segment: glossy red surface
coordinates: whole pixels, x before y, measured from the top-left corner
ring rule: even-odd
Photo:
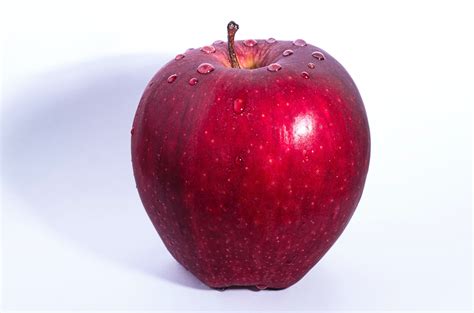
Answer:
[[[132,132],[132,162],[138,190],[144,206],[167,248],[179,263],[210,287],[255,286],[262,288],[286,288],[301,279],[322,257],[341,234],[354,212],[362,193],[368,169],[370,150],[369,128],[363,102],[353,81],[341,65],[325,51],[311,45],[301,46],[288,41],[269,42],[259,39],[256,45],[247,46],[240,41],[236,41],[236,51],[241,64],[249,69],[230,69],[225,42],[215,44],[216,51],[195,49],[187,51],[182,58],[173,59],[156,74],[143,94],[134,120]],[[206,74],[197,73],[197,68],[203,63],[208,63],[215,68]],[[272,63],[281,64],[281,70],[271,71],[266,68]],[[290,55],[282,55],[287,48],[294,52]],[[188,83],[193,78],[198,78],[195,85]]]

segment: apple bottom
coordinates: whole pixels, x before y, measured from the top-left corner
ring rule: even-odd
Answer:
[[[203,283],[209,287],[214,289],[223,290],[230,288],[244,288],[260,290],[278,290],[285,289],[293,285],[303,278],[319,260],[318,260],[300,269],[297,277],[291,277],[290,274],[286,274],[289,276],[279,275],[279,271],[287,273],[291,273],[291,265],[283,265],[281,269],[276,272],[265,270],[261,270],[257,272],[246,271],[242,270],[245,266],[237,266],[231,273],[240,272],[245,272],[244,276],[250,278],[246,279],[234,279],[232,283],[226,278],[230,274],[226,272],[221,272],[216,274],[214,279],[208,279],[204,272],[201,276],[199,272],[193,272],[186,267],[182,263],[178,261],[185,269],[189,271]],[[252,277],[284,277],[283,281],[274,280],[267,282],[264,280],[255,279]]]
[[[157,215],[156,211],[148,212],[165,245],[173,257],[187,270],[209,287],[217,289],[232,287],[243,287],[263,289],[284,289],[298,282],[327,252],[343,231],[352,214],[345,214],[343,223],[330,217],[320,217],[318,223],[309,216],[296,223],[281,226],[278,215],[279,211],[275,209],[274,223],[259,224],[249,219],[248,223],[239,218],[234,219],[231,213],[212,217],[210,212],[200,212],[203,214],[189,214],[188,218],[176,219],[172,222],[162,218],[163,214]],[[215,222],[208,222],[214,218]],[[164,206],[164,211],[169,206]],[[179,214],[179,209],[174,212]],[[274,225],[279,225],[278,229]]]

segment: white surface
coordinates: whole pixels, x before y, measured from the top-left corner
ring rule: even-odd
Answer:
[[[233,12],[217,2],[180,0],[176,2],[58,1],[7,2],[2,9],[4,27],[2,123],[2,215],[3,309],[128,309],[172,309],[365,310],[470,309],[472,304],[472,180],[472,146],[471,123],[473,55],[472,32],[472,4],[468,1],[423,2],[419,1],[292,1],[237,1]],[[231,18],[240,24],[239,39],[254,38],[303,39],[327,50],[346,67],[359,87],[368,113],[372,137],[372,158],[365,192],[355,215],[342,237],[318,265],[300,282],[287,290],[254,292],[240,289],[221,292],[208,289],[180,267],[166,251],[145,213],[136,192],[130,164],[129,131],[136,105],[148,80],[172,56],[190,47],[197,47],[225,38],[225,25]]]

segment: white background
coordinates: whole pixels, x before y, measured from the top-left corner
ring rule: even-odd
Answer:
[[[473,103],[473,5],[468,1],[223,1],[180,1],[8,1],[1,7],[3,28],[1,139],[2,149],[2,291],[3,309],[98,309],[168,309],[364,310],[470,309],[472,304],[472,158],[471,107]],[[240,24],[238,39],[256,38],[303,39],[328,51],[346,67],[359,87],[367,109],[372,137],[372,158],[365,192],[355,215],[343,235],[319,264],[298,284],[284,291],[209,290],[179,266],[164,248],[147,217],[136,192],[130,164],[129,132],[136,105],[147,82],[156,71],[175,54],[225,38],[225,26],[231,18]]]

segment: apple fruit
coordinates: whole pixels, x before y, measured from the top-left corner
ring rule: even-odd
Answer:
[[[368,170],[370,151],[369,126],[363,102],[356,86],[346,70],[327,52],[300,39],[293,41],[278,41],[274,39],[233,41],[238,25],[231,21],[228,26],[228,42],[217,41],[213,44],[179,54],[157,72],[143,93],[133,123],[131,144],[133,169],[139,194],[147,213],[168,250],[178,262],[208,286],[215,288],[238,286],[279,289],[288,287],[300,280],[321,258],[340,236],[354,212],[362,193]]]

